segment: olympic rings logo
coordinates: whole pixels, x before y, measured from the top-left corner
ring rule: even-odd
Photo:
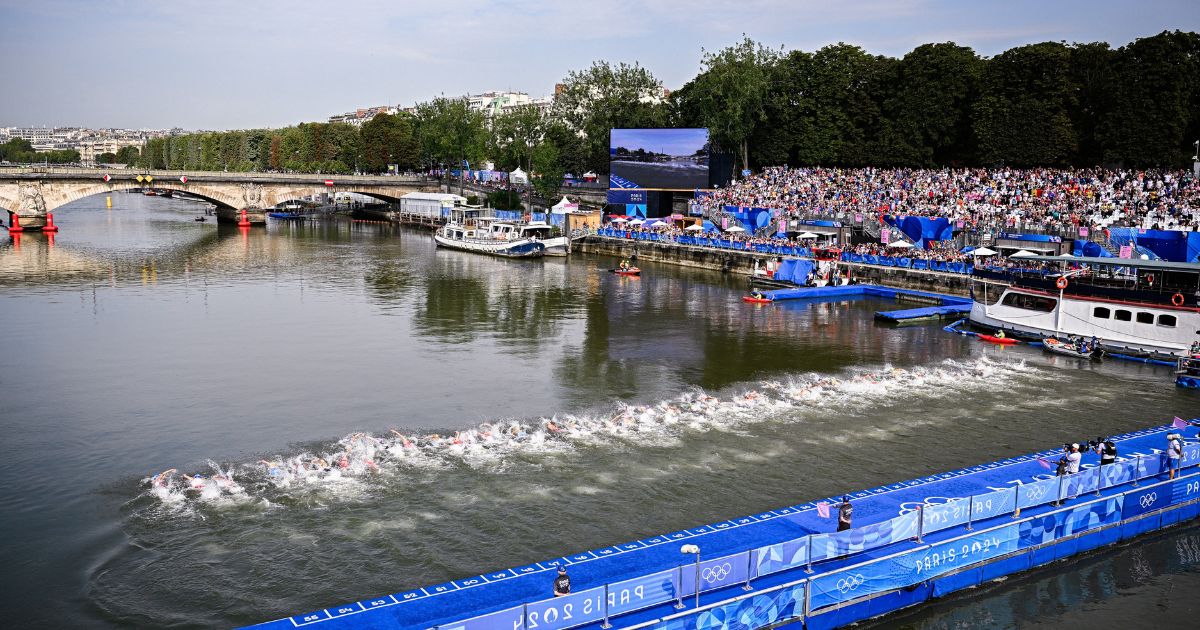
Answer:
[[[1046,489],[1044,487],[1033,485],[1028,487],[1030,488],[1023,494],[1028,495],[1030,500],[1036,501],[1041,499],[1045,494]]]
[[[1157,493],[1155,492],[1142,495],[1139,499],[1139,503],[1143,509],[1147,508],[1151,506],[1157,502]]]
[[[865,582],[865,577],[861,574],[855,574],[855,575],[839,579],[837,586],[838,590],[843,594],[855,590]]]
[[[701,575],[705,582],[712,584],[723,580],[730,574],[732,567],[728,562],[723,564],[704,568]]]

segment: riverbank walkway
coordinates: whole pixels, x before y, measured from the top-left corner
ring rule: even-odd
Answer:
[[[1113,437],[1121,454],[1119,464],[1099,467],[1096,454],[1085,453],[1080,474],[1056,478],[1048,467],[1063,453],[1059,448],[848,493],[854,507],[854,529],[834,534],[839,497],[826,498],[620,544],[315,611],[255,626],[270,629],[310,627],[326,630],[352,628],[503,630],[601,627],[605,616],[618,627],[628,627],[694,611],[696,583],[701,584],[700,608],[750,601],[769,604],[772,614],[797,616],[816,611],[826,628],[838,625],[838,612],[846,601],[889,588],[904,596],[930,597],[930,580],[951,570],[1055,540],[1056,534],[1079,532],[1166,506],[1200,498],[1200,444],[1195,443],[1196,427],[1182,431],[1190,438],[1185,450],[1185,481],[1165,482],[1165,434],[1178,430],[1166,425]],[[927,548],[924,569],[918,559],[915,577],[910,566],[889,581],[863,584],[870,571],[847,569]],[[568,567],[573,587],[570,598],[549,598],[557,567]],[[1032,551],[1020,566],[998,564],[993,573],[972,575],[976,581],[1040,565]],[[699,547],[699,577],[694,556],[680,553],[685,544]],[[1113,543],[1124,531],[1122,524],[1112,531]],[[1157,489],[1134,496],[1139,487]],[[1053,505],[1061,498],[1066,507]]]

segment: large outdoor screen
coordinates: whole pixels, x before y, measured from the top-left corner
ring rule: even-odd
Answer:
[[[709,188],[709,135],[707,129],[699,128],[681,129],[612,129],[610,144],[610,188],[689,191]]]

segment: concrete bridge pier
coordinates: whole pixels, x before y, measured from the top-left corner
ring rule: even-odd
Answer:
[[[16,213],[8,211],[8,216],[7,225],[11,227],[14,223],[13,218],[14,215],[18,216],[19,223],[24,231],[40,231],[46,226],[47,222],[46,215],[33,213],[28,214],[24,213]]]
[[[218,206],[215,211],[218,223],[235,225],[241,220],[243,209],[237,209],[225,206]],[[267,221],[267,210],[259,208],[245,208],[246,218],[252,226],[257,225],[265,225]]]

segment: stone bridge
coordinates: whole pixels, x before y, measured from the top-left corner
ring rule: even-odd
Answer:
[[[408,192],[437,191],[437,181],[423,176],[353,176],[345,175],[154,171],[115,169],[35,168],[0,168],[0,207],[19,216],[22,228],[36,230],[45,226],[47,214],[66,204],[88,196],[139,188],[165,189],[183,192],[203,198],[216,205],[218,220],[222,222],[236,222],[244,209],[251,224],[265,224],[267,210],[282,202],[320,193],[348,192],[365,194],[392,203]]]

